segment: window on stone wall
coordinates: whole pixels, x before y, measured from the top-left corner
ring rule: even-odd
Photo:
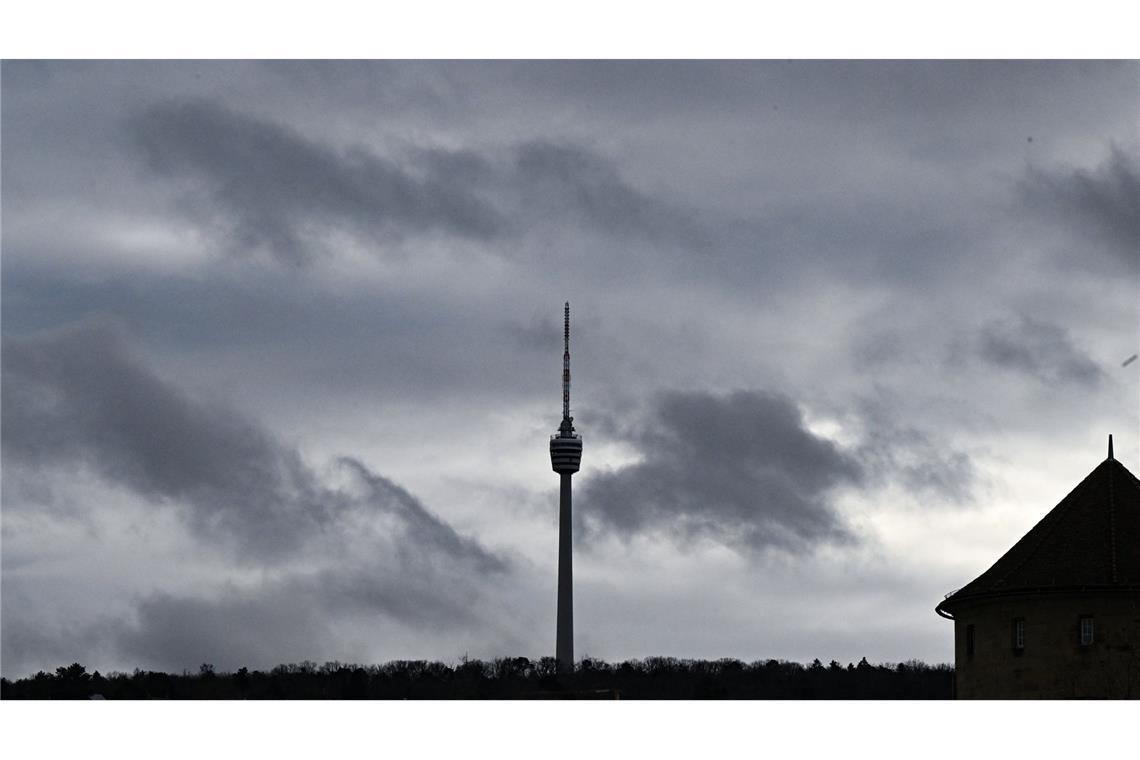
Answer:
[[[1024,618],[1015,618],[1012,622],[1012,647],[1015,652],[1020,652],[1025,650],[1025,622]]]
[[[974,624],[968,624],[966,627],[966,653],[967,657],[971,658],[974,656],[975,646],[975,628]]]
[[[1092,616],[1080,616],[1080,644],[1083,646],[1089,646],[1093,644],[1094,640],[1094,622]]]

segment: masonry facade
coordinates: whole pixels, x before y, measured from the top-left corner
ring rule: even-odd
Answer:
[[[935,610],[955,623],[956,694],[958,698],[1140,698],[1140,481],[1111,455],[1107,458],[984,574],[945,598]]]

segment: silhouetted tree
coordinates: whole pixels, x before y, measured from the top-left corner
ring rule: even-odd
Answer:
[[[746,663],[731,659],[711,661],[653,657],[613,664],[595,658],[585,657],[573,674],[557,674],[554,658],[547,657],[534,661],[521,657],[485,661],[465,659],[455,666],[425,661],[397,661],[366,667],[336,662],[281,664],[267,673],[242,667],[234,673],[218,673],[206,663],[196,672],[176,675],[135,669],[134,673],[89,674],[77,663],[15,681],[1,679],[2,698],[27,699],[86,698],[96,692],[109,699],[298,699],[365,699],[595,698],[652,699],[912,699],[951,698],[954,670],[948,665],[929,666],[914,659],[893,665],[871,665],[865,658],[844,667],[833,659],[826,668],[818,658],[807,667],[799,663],[771,659]]]

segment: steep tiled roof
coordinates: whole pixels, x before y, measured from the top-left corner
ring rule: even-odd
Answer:
[[[956,603],[972,598],[1010,593],[1059,591],[1086,588],[1140,588],[1140,480],[1111,455],[1097,467],[988,570],[939,604],[938,611],[951,610]]]

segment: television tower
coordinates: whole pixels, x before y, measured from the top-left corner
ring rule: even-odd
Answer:
[[[557,433],[550,438],[550,452],[552,469],[560,475],[558,593],[556,652],[557,672],[574,672],[573,638],[572,538],[571,476],[579,470],[582,450],[582,438],[575,432],[570,411],[569,302],[564,309],[564,344],[562,388],[563,392],[563,418]]]

